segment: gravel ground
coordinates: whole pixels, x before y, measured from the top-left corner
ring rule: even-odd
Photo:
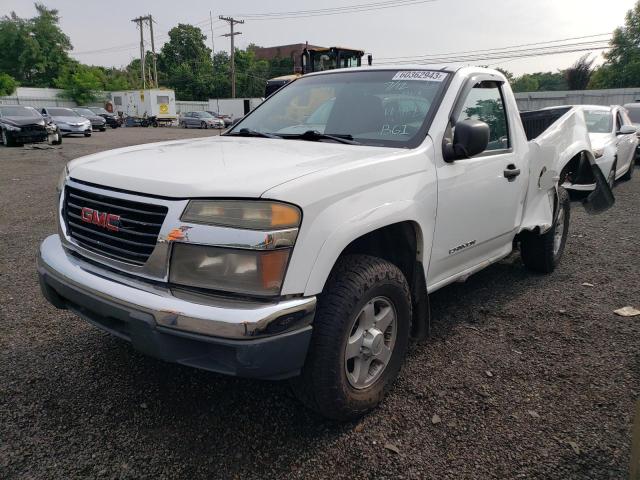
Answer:
[[[640,308],[640,290],[638,285],[640,174],[616,187],[616,207],[602,216],[589,216],[574,202],[570,235],[561,267],[551,276],[528,275],[516,254],[461,283],[445,288],[432,296],[433,326],[430,340],[412,347],[404,370],[382,406],[358,423],[338,424],[325,421],[304,410],[289,394],[286,384],[229,378],[158,361],[136,353],[129,345],[46,303],[39,292],[33,259],[39,242],[54,229],[55,183],[65,161],[108,148],[164,139],[211,135],[212,131],[161,129],[122,129],[95,134],[91,139],[65,139],[61,149],[37,150],[0,148],[0,249],[0,478],[472,478],[627,478],[634,405],[640,389],[640,318],[617,317],[612,311],[629,304]]]

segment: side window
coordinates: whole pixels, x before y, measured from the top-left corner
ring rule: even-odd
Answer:
[[[461,121],[469,119],[479,120],[488,124],[490,131],[489,142],[486,151],[506,149],[511,145],[509,136],[509,132],[505,107],[499,83],[490,81],[476,84],[470,92],[465,100],[457,121]]]

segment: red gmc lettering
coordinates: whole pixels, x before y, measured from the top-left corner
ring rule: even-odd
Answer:
[[[98,211],[84,206],[81,211],[81,218],[83,222],[93,224],[114,232],[119,231],[119,223],[120,217],[119,215]]]

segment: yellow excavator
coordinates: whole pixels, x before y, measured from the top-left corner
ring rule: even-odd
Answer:
[[[365,51],[340,47],[330,47],[326,48],[305,48],[301,55],[302,73],[297,73],[273,78],[267,81],[265,91],[265,97],[269,96],[287,84],[304,74],[314,72],[340,68],[359,67],[362,63],[362,58],[365,54]],[[368,54],[368,64],[372,65],[372,56]]]

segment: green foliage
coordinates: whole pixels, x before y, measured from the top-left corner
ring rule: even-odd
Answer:
[[[79,104],[84,104],[92,102],[98,97],[98,93],[104,85],[101,75],[101,71],[99,67],[92,67],[80,64],[76,64],[66,68],[56,80],[56,86],[63,89],[64,91],[62,96],[73,100]]]
[[[562,72],[536,72],[538,73],[525,74],[517,78],[513,81],[512,87],[515,92],[546,91],[557,91],[568,90],[568,84]]]
[[[68,54],[72,47],[68,36],[63,33],[58,24],[59,20],[58,11],[54,9],[49,9],[43,5],[35,3],[37,15],[29,19],[23,19],[13,13],[0,19],[0,71],[7,73],[26,86],[51,86],[54,80],[71,61]]]
[[[590,54],[586,54],[581,57],[569,68],[564,71],[565,78],[567,82],[569,90],[586,90],[593,72],[592,66],[595,60],[596,59],[590,59]]]
[[[623,88],[640,86],[640,1],[635,4],[634,8],[627,12],[624,26],[616,29],[610,43],[611,47],[609,51],[604,54],[605,63],[595,71],[589,84],[589,88]]]
[[[18,85],[15,79],[11,76],[5,73],[0,73],[0,96],[8,96],[12,94],[16,89]]]

